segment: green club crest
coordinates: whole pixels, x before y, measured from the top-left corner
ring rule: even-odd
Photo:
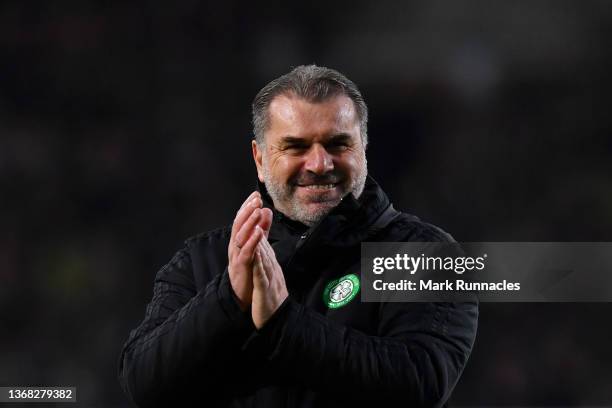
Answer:
[[[358,294],[360,287],[360,281],[358,276],[354,274],[350,274],[329,282],[326,286],[323,293],[323,302],[331,309],[335,309],[344,306],[354,299],[354,297]]]

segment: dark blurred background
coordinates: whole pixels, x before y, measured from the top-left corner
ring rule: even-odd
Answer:
[[[232,222],[234,212],[255,185],[255,174],[250,155],[250,102],[259,88],[296,65],[312,62],[340,70],[359,85],[371,109],[369,169],[398,207],[444,228],[461,241],[612,241],[611,105],[612,5],[609,1],[365,1],[258,5],[253,2],[149,2],[145,5],[83,0],[63,2],[1,1],[0,10],[0,385],[77,385],[80,406],[128,406],[116,380],[117,357],[123,341],[144,315],[155,273],[192,234]],[[455,406],[557,406],[612,405],[611,304],[483,304],[476,348],[452,399]]]

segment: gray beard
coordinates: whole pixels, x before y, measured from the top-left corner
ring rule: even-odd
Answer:
[[[296,199],[292,198],[291,186],[274,182],[271,176],[266,158],[264,156],[263,165],[263,173],[264,183],[276,209],[280,211],[289,218],[300,222],[307,226],[311,226],[317,223],[337,206],[342,201],[343,197],[333,201],[328,201],[326,207],[321,207],[314,211],[309,211],[306,207],[301,205]],[[347,194],[352,194],[357,199],[360,197],[364,189],[367,176],[367,161],[364,154],[364,159],[363,166],[349,187]],[[281,208],[283,203],[287,203],[286,208]]]

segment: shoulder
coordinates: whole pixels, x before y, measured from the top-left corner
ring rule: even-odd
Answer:
[[[390,232],[392,235],[397,237],[396,241],[415,242],[444,242],[453,243],[455,241],[451,234],[439,227],[430,223],[423,221],[416,216],[403,212],[399,212],[399,214],[393,221],[390,226]]]
[[[200,233],[196,235],[190,237],[185,240],[185,244],[187,248],[191,248],[196,247],[202,245],[207,245],[218,243],[224,243],[228,241],[231,235],[231,226],[225,226],[216,229]]]
[[[205,286],[214,278],[225,270],[228,260],[227,256],[228,250],[228,246],[231,234],[231,227],[228,226],[201,233],[191,237],[184,241],[186,248],[190,254],[192,265],[192,271],[196,288],[199,289]]]
[[[167,284],[178,285],[191,290],[195,287],[199,287],[217,273],[209,273],[205,276],[202,275],[205,267],[208,272],[212,267],[216,271],[223,267],[226,261],[227,245],[231,232],[231,227],[223,227],[214,230],[203,232],[188,238],[184,242],[185,246],[176,252],[169,262],[159,269],[156,275],[155,280],[158,285],[163,285]]]

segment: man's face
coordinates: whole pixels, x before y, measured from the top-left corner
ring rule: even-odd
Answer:
[[[292,95],[279,95],[273,99],[269,107],[269,125],[265,135],[265,145],[259,146],[254,140],[252,146],[259,179],[264,183],[277,209],[292,219],[297,220],[307,225],[313,225],[340,203],[345,194],[352,193],[357,199],[363,191],[367,173],[367,165],[364,148],[360,134],[359,120],[352,101],[349,97],[342,95],[334,96],[320,103],[311,103]]]

